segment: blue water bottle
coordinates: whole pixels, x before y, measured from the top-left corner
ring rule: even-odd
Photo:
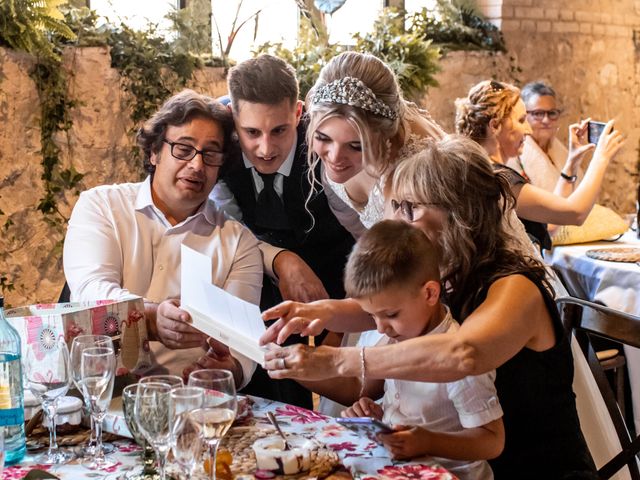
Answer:
[[[4,314],[4,298],[0,296],[0,427],[4,432],[5,464],[9,465],[19,462],[24,457],[26,450],[23,399],[23,393],[21,363],[21,342],[18,333],[7,321]]]

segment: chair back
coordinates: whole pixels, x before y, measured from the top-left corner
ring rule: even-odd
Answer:
[[[640,451],[640,435],[632,437],[616,401],[614,394],[593,348],[590,337],[594,335],[633,347],[640,348],[640,317],[624,313],[599,304],[572,297],[558,297],[556,301],[566,329],[574,334],[584,353],[599,389],[602,395],[622,447],[621,451],[598,470],[600,478],[609,479],[627,465],[632,480],[640,480],[640,474],[638,458]]]

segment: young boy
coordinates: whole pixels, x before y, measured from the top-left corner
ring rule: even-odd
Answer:
[[[393,433],[379,435],[380,439],[397,460],[429,455],[461,479],[481,479],[494,478],[486,459],[497,457],[504,447],[504,432],[501,409],[493,382],[495,373],[469,377],[451,383],[433,383],[392,380],[368,380],[364,371],[364,382],[360,393],[362,397],[349,408],[342,412],[342,416],[371,416],[395,427]],[[376,224],[360,238],[349,258],[345,273],[345,288],[348,296],[356,300],[362,308],[372,316],[379,332],[385,334],[378,344],[396,342],[433,333],[454,333],[460,326],[441,302],[437,252],[434,246],[421,231],[404,222],[386,220]],[[382,398],[382,406],[372,400]]]

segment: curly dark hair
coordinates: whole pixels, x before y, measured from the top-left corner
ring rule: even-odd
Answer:
[[[162,147],[162,143],[168,126],[179,126],[188,123],[196,117],[210,120],[219,124],[223,128],[224,141],[225,161],[229,153],[233,128],[232,116],[228,109],[218,101],[210,97],[199,94],[192,90],[186,89],[167,100],[160,108],[139,130],[136,137],[137,144],[142,150],[144,157],[144,169],[153,176],[156,167],[150,162],[151,153],[158,153]]]

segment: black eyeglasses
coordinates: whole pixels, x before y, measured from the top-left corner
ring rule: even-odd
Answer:
[[[557,120],[562,112],[561,110],[557,109],[546,110],[542,109],[537,109],[535,110],[527,110],[527,114],[533,117],[537,121],[542,121],[546,115],[550,120]]]
[[[191,161],[197,154],[201,154],[204,165],[215,167],[219,167],[223,165],[224,156],[224,152],[213,150],[199,150],[194,147],[193,146],[181,143],[168,141],[165,137],[162,142],[169,144],[171,148],[171,153],[174,158],[183,161]]]
[[[420,206],[435,205],[433,204],[422,203],[416,202],[412,202],[405,200],[399,202],[393,199],[392,199],[390,203],[395,215],[399,209],[403,218],[407,221],[412,223],[414,220],[414,209],[416,206]]]
[[[497,81],[493,80],[491,80],[489,84],[491,90],[496,91],[500,91],[505,89],[503,88],[505,88],[503,84]]]

